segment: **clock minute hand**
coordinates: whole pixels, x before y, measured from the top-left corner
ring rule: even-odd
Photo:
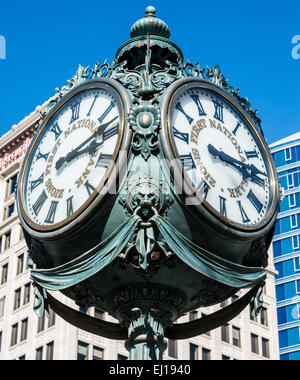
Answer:
[[[252,176],[249,172],[250,168],[249,165],[245,164],[242,162],[232,157],[221,151],[219,151],[214,147],[210,144],[208,146],[208,150],[211,155],[215,157],[217,157],[222,161],[230,165],[239,170],[242,174],[244,178],[248,178]]]
[[[80,150],[80,149],[92,140],[104,133],[105,129],[111,124],[119,117],[117,115],[115,118],[104,124],[99,125],[99,126],[92,136],[91,136],[83,142],[76,148],[74,149],[70,152],[64,157],[60,157],[57,161],[55,167],[58,170],[62,167],[65,162],[69,162],[76,158],[83,153],[84,153],[89,150],[83,149],[85,150]]]
[[[246,164],[232,157],[221,151],[219,151],[210,144],[208,146],[209,153],[213,155],[215,157],[219,157],[220,160],[229,164],[239,170],[242,174],[244,179],[246,179],[250,178],[251,181],[256,183],[261,186],[264,186],[264,181],[257,176],[259,174],[265,176],[267,176],[267,174],[258,169],[255,165],[251,164],[251,165]]]

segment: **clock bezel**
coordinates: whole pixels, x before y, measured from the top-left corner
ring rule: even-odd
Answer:
[[[279,193],[277,177],[275,165],[271,157],[270,151],[264,139],[254,121],[238,102],[227,92],[219,87],[204,79],[192,78],[183,78],[169,87],[165,94],[162,104],[162,126],[160,134],[160,139],[164,154],[168,160],[176,160],[177,164],[172,168],[177,171],[173,175],[173,179],[178,175],[183,177],[184,184],[187,184],[190,192],[185,191],[185,185],[183,187],[182,191],[185,198],[193,194],[197,197],[197,204],[192,204],[189,206],[199,214],[203,216],[212,224],[218,227],[223,231],[225,226],[227,232],[238,233],[248,233],[252,234],[260,231],[268,226],[271,220],[273,220],[279,203]],[[189,177],[186,173],[180,161],[172,130],[171,120],[173,103],[178,95],[193,88],[199,88],[211,91],[221,97],[225,98],[241,116],[245,120],[252,131],[257,144],[264,158],[269,173],[270,187],[270,198],[269,207],[266,213],[260,222],[254,225],[246,225],[235,222],[223,216],[214,209],[197,191]]]
[[[128,122],[127,117],[131,104],[130,99],[126,92],[120,84],[112,79],[100,78],[102,79],[93,79],[80,84],[75,87],[64,97],[59,101],[49,113],[44,120],[34,136],[24,159],[19,175],[20,181],[19,181],[17,201],[21,217],[26,224],[22,223],[25,228],[34,236],[38,238],[46,235],[48,233],[52,237],[58,234],[68,231],[80,222],[88,217],[93,209],[98,206],[103,199],[110,191],[110,186],[114,186],[115,181],[109,181],[110,176],[114,175],[116,181],[126,164],[123,160],[119,160],[119,154],[121,150],[128,150],[131,139],[131,132],[129,128],[126,128]],[[94,89],[102,89],[112,93],[117,97],[120,105],[120,117],[119,136],[114,151],[112,161],[114,164],[109,165],[102,179],[88,199],[70,216],[59,222],[52,225],[42,226],[35,223],[27,212],[25,197],[25,183],[26,175],[31,159],[31,155],[39,141],[39,139],[53,118],[61,108],[79,94]]]

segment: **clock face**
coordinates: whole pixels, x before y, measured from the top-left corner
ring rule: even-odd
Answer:
[[[217,91],[204,87],[191,86],[179,90],[173,97],[169,113],[169,130],[175,155],[180,159],[185,175],[205,207],[220,219],[231,224],[240,226],[244,228],[252,228],[261,224],[269,211],[273,196],[271,187],[272,175],[267,152],[259,135],[251,123],[236,105]]]
[[[111,87],[99,86],[79,90],[59,107],[39,132],[29,154],[22,184],[23,190],[23,206],[28,219],[38,228],[53,229],[75,218],[95,197],[100,191],[103,180],[107,175],[108,169],[114,161],[117,154],[122,131],[123,110],[118,93]]]

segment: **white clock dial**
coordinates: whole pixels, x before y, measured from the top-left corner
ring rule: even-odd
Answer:
[[[173,99],[170,117],[170,125],[172,138],[177,157],[180,159],[186,175],[196,190],[202,197],[204,204],[221,218],[241,225],[252,226],[259,224],[267,214],[271,203],[270,172],[266,154],[257,134],[252,126],[234,104],[216,92],[205,88],[197,87],[180,91]]]
[[[122,108],[119,97],[116,92],[103,88],[95,87],[79,92],[61,106],[48,121],[46,125],[38,136],[31,150],[26,169],[24,183],[24,196],[26,213],[37,226],[54,226],[73,217],[95,196],[111,162],[114,158],[119,139]]]

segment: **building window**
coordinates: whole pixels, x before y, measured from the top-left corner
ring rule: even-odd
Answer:
[[[294,186],[294,175],[292,174],[288,174],[287,177],[287,183],[288,189],[292,189]]]
[[[5,307],[5,297],[4,297],[0,299],[0,317],[1,319],[4,315]]]
[[[290,216],[290,222],[292,230],[293,228],[297,228],[298,227],[298,223],[297,216],[299,214],[294,215],[296,214]]]
[[[8,233],[4,235],[4,248],[5,250],[10,248],[11,244],[11,232],[8,232]]]
[[[50,342],[52,343],[48,343],[46,347],[46,360],[53,360],[54,356],[54,342]]]
[[[78,341],[77,358],[77,360],[81,361],[88,360],[88,349],[89,345],[83,342]]]
[[[24,286],[24,299],[23,304],[25,305],[29,303],[30,303],[30,298],[31,284],[29,283]]]
[[[259,353],[258,336],[254,334],[251,334],[251,349],[252,353],[259,354]]]
[[[43,347],[40,347],[36,349],[36,360],[38,361],[43,360]]]
[[[288,161],[292,160],[292,153],[291,148],[286,148],[284,151],[285,156],[285,160]]]
[[[267,358],[271,357],[270,356],[269,347],[269,340],[268,340],[264,338],[262,338],[262,355]]]
[[[5,264],[2,268],[1,283],[1,285],[3,285],[7,283],[8,279],[8,264]]]
[[[300,257],[295,257],[297,258],[294,258],[295,265],[295,269],[296,271],[300,271]]]
[[[118,353],[117,360],[128,360],[128,357],[120,354],[119,355]]]
[[[21,322],[21,341],[23,341],[27,339],[28,327],[28,319],[29,318],[25,319]]]
[[[297,280],[296,283],[296,293],[299,294],[300,294],[300,280]]]
[[[16,324],[12,326],[11,344],[11,346],[13,346],[17,344],[18,334],[18,324]]]
[[[17,261],[17,275],[19,275],[23,272],[24,266],[24,254],[20,254],[22,255],[18,256]]]
[[[211,360],[211,351],[205,348],[202,348],[202,360]]]
[[[198,360],[198,348],[200,348],[196,345],[190,343],[190,360]]]
[[[21,304],[21,288],[20,288],[16,290],[15,291],[14,306],[14,310],[16,310],[20,308]]]
[[[95,307],[94,316],[97,320],[98,319],[103,320],[104,318],[104,312],[96,308]]]
[[[2,336],[2,331],[0,331],[0,353],[2,349],[2,338],[3,334]]]
[[[221,326],[221,340],[224,342],[230,343],[228,342],[230,342],[229,337],[229,326],[228,324]]]
[[[293,236],[292,239],[293,250],[299,249],[300,246],[299,241],[299,235],[295,235],[297,236]]]
[[[222,355],[222,360],[230,360],[230,357],[226,355]]]
[[[55,325],[56,315],[52,309],[49,309],[49,315],[48,324],[48,328],[49,328]]]
[[[237,347],[241,347],[241,341],[240,332],[240,328],[233,326],[232,327],[232,344]]]
[[[267,309],[264,307],[263,306],[260,312],[260,320],[262,325],[267,326],[268,326],[268,320]]]
[[[94,346],[93,349],[93,360],[104,360],[104,350],[101,348]]]
[[[192,321],[197,319],[198,317],[198,312],[196,311],[191,311],[189,314],[189,321]]]
[[[173,358],[177,358],[178,353],[177,350],[177,341],[175,340],[169,339],[168,344],[169,342],[168,347],[168,356]]]
[[[13,176],[15,177],[10,178],[7,182],[7,197],[10,196],[10,195],[15,193],[17,185],[17,175]]]
[[[43,316],[38,318],[38,326],[37,333],[38,333],[42,332],[45,328],[45,313]]]
[[[296,207],[296,194],[294,193],[292,194],[290,194],[289,197],[289,207],[291,208]]]
[[[8,218],[13,215],[15,208],[15,203],[11,203],[6,209],[5,207],[4,216],[5,219]]]

